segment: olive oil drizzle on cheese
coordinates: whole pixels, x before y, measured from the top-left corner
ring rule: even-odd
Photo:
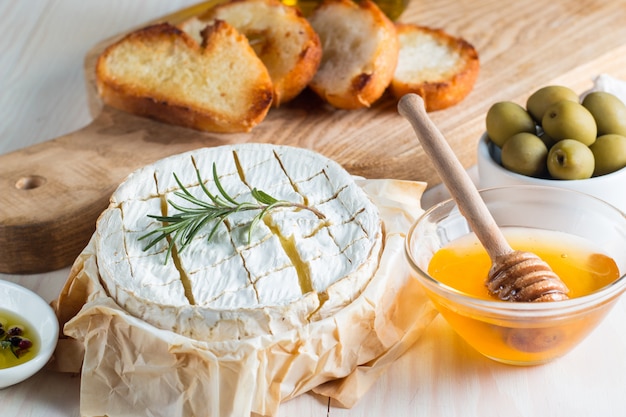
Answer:
[[[292,263],[296,268],[302,295],[314,290],[310,269],[310,265],[301,259],[296,249],[294,238],[286,239],[277,233],[285,252],[290,259]],[[302,197],[304,206],[310,206],[309,198],[301,190],[297,183],[289,176],[285,167],[281,159],[275,151],[274,154],[275,158],[288,179],[294,191]],[[330,225],[329,219],[325,219],[317,224],[317,226],[304,238],[310,238],[314,236],[322,230]],[[309,319],[319,310],[329,298],[327,292],[318,292],[317,295],[319,302],[318,308],[311,312],[308,318]],[[327,177],[325,170],[320,173]]]
[[[292,178],[289,176],[281,159],[278,154],[274,150],[273,154],[281,169],[285,175],[288,179],[290,184],[294,191],[300,195],[303,199],[303,203],[305,206],[309,206],[309,200],[307,196],[303,194],[299,188],[298,184],[294,182]]]
[[[309,267],[301,258],[295,246],[295,241],[293,237],[286,237],[282,235],[277,227],[272,222],[270,217],[266,215],[262,219],[265,224],[278,239],[285,254],[290,260],[296,271],[302,295],[313,291],[311,276]],[[237,153],[233,151],[233,156],[234,160],[240,180],[250,188],[251,188],[246,178],[245,173],[241,166]],[[296,192],[298,192],[297,188],[289,176],[285,171],[284,167],[277,155],[274,152],[274,155],[286,177],[289,178],[290,183]]]
[[[296,271],[300,288],[303,295],[314,290],[312,283],[310,269],[308,264],[302,260],[296,248],[295,241],[293,236],[287,238],[280,233],[280,232],[267,216],[263,220],[266,225],[279,240],[284,252],[290,260]]]
[[[294,203],[286,201],[278,200],[250,186],[236,151],[232,153],[237,175],[242,183],[250,189],[254,198],[259,202],[260,206],[254,206],[246,202],[238,203],[221,188],[218,175],[213,164],[213,177],[225,204],[214,207],[218,210],[226,210],[224,216],[212,217],[207,217],[216,226],[215,222],[222,223],[231,232],[232,226],[225,217],[230,213],[236,212],[245,205],[244,210],[261,210],[251,223],[250,228],[258,221],[263,221],[272,233],[278,240],[285,254],[289,259],[296,272],[301,293],[306,294],[314,291],[311,268],[309,264],[301,258],[296,247],[296,241],[294,236],[283,237],[279,228],[273,224],[270,208],[289,207],[296,210],[306,209],[312,211],[320,220],[305,238],[310,238],[331,224],[325,216],[316,209],[308,206],[308,198],[302,194],[297,185],[288,174],[278,155],[274,153],[276,159],[294,191],[301,197],[305,204]],[[162,222],[163,227],[144,235],[140,239],[150,236],[155,233],[162,233],[143,250],[147,250],[164,237],[168,245],[168,253],[171,257],[183,288],[184,295],[190,305],[196,305],[191,278],[187,274],[179,254],[195,235],[190,233],[181,241],[177,240],[180,232],[180,222],[186,222],[189,217],[180,216],[180,213],[169,215],[169,204],[187,214],[185,207],[174,205],[163,193],[160,197],[160,216],[154,215],[147,215]],[[204,187],[195,158],[191,156],[191,162],[196,172],[199,185],[215,204],[222,204]],[[243,263],[243,267],[248,273],[248,281],[254,292],[258,302],[260,297],[251,274],[246,265],[246,258],[239,253]],[[188,195],[190,202],[194,202],[194,198],[175,175],[176,180],[184,193],[174,194],[186,198]],[[319,304],[317,311],[328,299],[328,295],[324,293],[317,293]],[[159,188],[159,182],[155,172],[154,179],[157,191]],[[199,207],[214,209],[206,206],[203,202],[198,202]],[[328,200],[337,198],[340,190]],[[170,223],[176,224],[177,228],[170,229]],[[231,236],[231,243],[233,247],[237,247]],[[319,174],[327,176],[323,169]],[[214,233],[210,232],[209,239]],[[330,236],[336,242],[335,238]]]
[[[297,275],[301,293],[306,294],[314,291],[312,276],[309,264],[303,260],[297,250],[294,236],[285,237],[273,223],[271,217],[271,213],[262,218],[265,224],[278,239],[284,252],[295,269]],[[307,196],[303,195],[296,182],[291,178],[286,169],[278,154],[274,151],[274,156],[281,169],[285,175],[294,191],[302,197],[304,206],[309,206],[309,200]],[[236,152],[233,152],[234,161],[239,175],[242,182],[250,188],[244,172],[242,168]],[[313,236],[328,225],[328,221],[326,220],[320,222],[308,235],[307,237]],[[320,309],[329,297],[325,292],[317,293],[319,302],[319,306],[310,316]]]
[[[233,157],[234,163],[236,167],[238,176],[239,176],[240,180],[250,188],[250,187],[246,180],[244,171],[239,160],[238,156],[236,151],[233,151]]]
[[[190,305],[194,305],[196,304],[194,295],[193,294],[190,281],[183,267],[179,256],[177,247],[172,240],[172,236],[167,236],[166,239],[168,243],[171,247],[171,256],[175,267],[179,274],[179,277],[182,284],[184,290],[184,294]],[[163,216],[168,216],[168,203],[166,197],[163,195],[160,196],[161,206],[161,212]],[[155,180],[158,190],[158,182],[155,176]]]

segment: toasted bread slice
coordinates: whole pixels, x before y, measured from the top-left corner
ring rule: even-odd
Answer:
[[[309,20],[322,41],[322,61],[317,73],[309,85],[312,90],[334,107],[345,109],[355,109],[368,107],[382,96],[392,79],[398,59],[399,45],[395,26],[379,8],[369,0],[365,0],[358,4],[350,0],[327,0],[313,11]]]
[[[478,54],[474,47],[464,39],[452,36],[442,30],[415,25],[396,23],[400,45],[400,50],[398,64],[392,81],[390,85],[390,90],[395,97],[399,98],[408,93],[417,93],[424,99],[426,111],[433,111],[447,108],[463,100],[472,90],[479,73],[480,64]]]
[[[202,45],[179,29],[167,23],[156,24],[133,32],[110,46],[100,55],[96,65],[96,77],[98,92],[106,104],[125,111],[169,123],[206,131],[221,132],[247,132],[264,119],[271,105],[272,97],[272,83],[266,68],[249,45],[247,39],[226,22],[219,21],[204,30]]]
[[[202,16],[194,17],[178,25],[193,36],[198,37],[203,27],[212,20],[224,20],[233,26],[241,33],[248,37],[251,45],[268,70],[274,86],[274,99],[273,104],[276,108],[282,103],[288,102],[298,95],[309,83],[317,71],[322,55],[321,44],[318,36],[309,23],[296,8],[285,5],[277,0],[234,0],[214,7]]]

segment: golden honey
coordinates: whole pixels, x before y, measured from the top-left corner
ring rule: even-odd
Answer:
[[[509,363],[541,363],[563,354],[585,337],[605,313],[605,308],[576,314],[539,319],[523,312],[513,319],[497,313],[487,315],[481,310],[461,307],[456,303],[431,292],[430,296],[444,317],[472,346],[485,355]],[[572,299],[590,294],[614,282],[619,276],[619,269],[612,258],[597,251],[591,243],[581,238],[559,232],[518,228],[502,228],[512,248],[535,253],[545,260],[570,289],[568,296]],[[438,281],[475,298],[506,303],[490,295],[485,284],[491,262],[485,250],[473,235],[467,235],[449,244],[435,253],[429,264],[428,273]]]

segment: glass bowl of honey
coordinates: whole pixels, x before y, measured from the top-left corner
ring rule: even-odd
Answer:
[[[547,262],[569,288],[568,300],[544,302],[521,302],[501,301],[488,292],[486,283],[491,261],[453,200],[444,201],[427,210],[409,230],[406,240],[406,254],[414,276],[424,287],[434,305],[453,329],[471,346],[486,357],[510,365],[539,365],[563,356],[586,338],[611,309],[626,288],[626,214],[613,206],[590,195],[563,188],[522,185],[483,189],[480,194],[512,248],[534,253]]]

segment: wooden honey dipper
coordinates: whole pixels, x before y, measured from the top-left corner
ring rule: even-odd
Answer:
[[[398,112],[410,122],[424,150],[465,218],[491,258],[492,263],[486,283],[489,292],[503,301],[532,302],[555,301],[568,299],[568,288],[546,263],[533,253],[513,250],[506,240],[469,176],[453,152],[448,143],[429,117],[425,109],[423,99],[418,94],[407,94],[401,98],[398,104]]]

